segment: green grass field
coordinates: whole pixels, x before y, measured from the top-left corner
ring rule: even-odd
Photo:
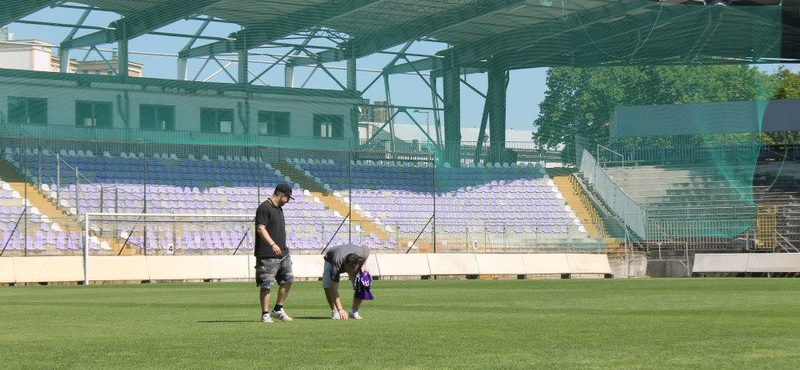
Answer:
[[[800,367],[800,279],[644,279],[640,280],[375,281],[376,301],[366,302],[361,311],[365,320],[331,321],[319,282],[296,282],[286,308],[295,319],[293,323],[260,324],[256,288],[251,283],[206,283],[82,286],[0,287],[0,369],[48,369],[69,368],[92,369],[357,369],[796,369]]]

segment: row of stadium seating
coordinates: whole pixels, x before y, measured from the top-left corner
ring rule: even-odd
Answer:
[[[419,233],[433,213],[433,183],[438,180],[436,203],[438,233],[459,237],[465,233],[493,235],[539,234],[554,241],[586,239],[585,230],[541,167],[500,165],[489,168],[440,168],[436,170],[437,179],[433,179],[434,170],[431,166],[396,162],[353,161],[349,167],[330,160],[286,160],[307,174],[309,179],[317,178],[319,185],[332,189],[338,201],[351,202],[353,209],[374,225],[353,230],[357,240],[373,247],[404,248],[399,242]],[[5,148],[5,159],[34,181],[41,176],[43,193],[74,217],[87,212],[142,213],[145,207],[145,193],[148,213],[179,214],[218,214],[251,215],[259,202],[267,198],[276,184],[289,181],[296,188],[295,199],[285,210],[289,232],[289,244],[299,249],[315,249],[326,245],[345,216],[331,208],[322,194],[310,192],[269,164],[242,158],[195,159],[163,154],[143,165],[141,155],[116,156],[62,152],[58,162],[53,155],[23,155],[13,148]],[[112,232],[94,230],[94,235],[101,235],[94,248],[106,249],[110,241],[127,239],[131,246],[161,249],[186,249],[229,250],[239,246],[243,234],[248,233],[243,242],[251,249],[253,231],[244,226],[235,231],[228,228],[199,230],[186,226],[170,230],[148,226],[147,238],[143,233],[143,227],[116,225]],[[45,244],[58,250],[80,248],[80,240],[74,241],[66,231],[43,230],[41,235],[31,237],[37,245]],[[77,168],[81,178],[77,185],[73,168]],[[347,177],[360,180],[347,183]]]

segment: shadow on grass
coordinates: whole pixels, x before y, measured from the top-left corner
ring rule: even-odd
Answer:
[[[257,324],[261,320],[256,319],[254,320],[199,320],[198,323],[210,324],[221,323],[252,323],[256,322]],[[331,320],[330,318],[317,316],[307,316],[303,317],[294,317],[295,320]]]
[[[294,317],[294,319],[311,320],[330,320],[332,319],[328,317],[312,316],[306,316],[302,317]]]

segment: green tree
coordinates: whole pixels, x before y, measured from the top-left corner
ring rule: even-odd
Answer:
[[[776,90],[772,97],[773,100],[792,99],[800,99],[800,72],[796,73],[796,74],[782,67],[777,71],[777,79],[778,81]]]
[[[740,101],[771,98],[775,84],[775,77],[753,67],[742,65],[717,65],[713,66],[646,66],[624,67],[572,68],[565,67],[551,68],[547,74],[545,99],[540,105],[540,114],[534,122],[536,130],[532,138],[540,147],[550,149],[564,146],[562,159],[567,163],[573,163],[575,156],[573,144],[577,135],[592,139],[608,137],[610,123],[617,107],[628,106]]]
[[[800,72],[794,73],[781,67],[776,74],[777,80],[777,87],[772,97],[773,100],[794,99],[800,99]],[[796,143],[800,142],[800,132],[783,132],[765,133],[764,138],[764,142],[771,144],[777,144]]]

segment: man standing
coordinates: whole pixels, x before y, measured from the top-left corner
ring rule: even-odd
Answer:
[[[262,312],[261,321],[267,323],[273,322],[273,318],[288,322],[294,320],[286,314],[283,305],[288,295],[293,281],[292,263],[286,243],[285,221],[282,207],[292,199],[292,188],[287,184],[279,184],[275,189],[272,196],[260,204],[256,212],[255,222],[256,230],[255,245],[256,269],[256,282],[260,289],[260,301]],[[276,280],[280,286],[275,306],[272,311],[268,311],[271,288]]]
[[[323,286],[328,303],[332,313],[332,319],[337,320],[346,320],[351,317],[355,319],[362,319],[358,311],[361,301],[354,293],[352,307],[349,313],[344,309],[339,296],[338,289],[341,273],[347,272],[355,290],[355,282],[356,274],[361,271],[369,255],[369,248],[365,246],[361,246],[350,244],[345,244],[332,247],[326,254],[322,279]]]

